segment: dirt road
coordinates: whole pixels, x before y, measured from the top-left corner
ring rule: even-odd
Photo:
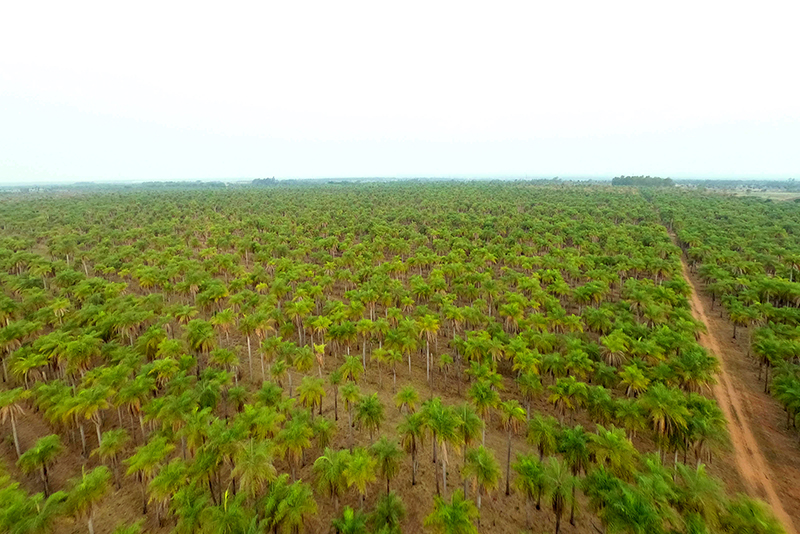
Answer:
[[[740,392],[733,386],[728,372],[726,359],[728,355],[720,349],[721,345],[714,332],[709,328],[709,333],[702,335],[700,341],[703,346],[717,356],[720,362],[720,372],[717,384],[713,387],[713,392],[729,424],[729,431],[734,451],[735,463],[751,495],[762,498],[770,504],[776,517],[782,522],[788,534],[797,534],[791,518],[784,507],[772,481],[772,472],[751,429],[751,424],[758,424],[747,419],[747,413],[743,408]],[[689,275],[687,267],[682,257],[683,276],[692,288],[691,302],[694,316],[705,324],[709,324],[704,306]]]

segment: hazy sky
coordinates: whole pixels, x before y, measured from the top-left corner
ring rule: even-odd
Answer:
[[[380,2],[107,2],[4,2],[0,10],[0,184],[42,181],[191,179],[277,177],[441,176],[606,176],[640,174],[679,177],[800,177],[800,34],[796,26],[800,9],[798,2],[610,1],[570,2]]]

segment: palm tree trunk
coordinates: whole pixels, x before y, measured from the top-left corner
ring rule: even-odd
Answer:
[[[511,448],[511,432],[509,429],[508,436],[507,459],[506,485],[506,496],[510,495],[510,470]]]
[[[251,382],[253,378],[253,364],[252,360],[251,343],[250,335],[248,334],[246,337],[248,352],[249,370],[250,376]]]
[[[93,523],[94,517],[94,511],[92,510],[89,515],[87,523],[89,534],[94,534],[94,527]]]
[[[15,418],[13,413],[10,418],[11,419],[12,433],[16,451],[18,458],[21,456],[21,452]]]

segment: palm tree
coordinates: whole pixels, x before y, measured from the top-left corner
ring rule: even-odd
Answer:
[[[231,476],[239,480],[239,489],[255,501],[262,494],[266,486],[272,482],[277,476],[277,471],[273,463],[274,459],[274,446],[270,440],[256,440],[252,438],[242,443],[237,443],[237,449],[235,455],[234,467],[231,472]]]
[[[447,464],[448,460],[447,445],[452,443],[456,449],[461,441],[458,432],[458,417],[451,407],[443,405],[439,396],[423,404],[423,414],[426,425],[433,437],[433,458],[436,468],[437,493],[439,493],[438,474],[439,464],[441,464],[443,486],[442,493],[446,495],[447,487]],[[437,444],[440,450],[439,463],[436,464]]]
[[[343,379],[343,376],[340,370],[337,369],[330,373],[328,377],[329,382],[333,388],[334,396],[334,405],[335,421],[338,421],[338,391]]]
[[[163,521],[170,509],[170,505],[173,495],[188,482],[187,464],[181,458],[175,458],[167,464],[163,466],[157,475],[149,482],[150,502],[156,501],[156,519],[159,526],[163,526]]]
[[[559,449],[575,480],[583,472],[587,471],[590,461],[589,435],[583,429],[581,424],[571,429],[565,429],[561,434],[559,442]],[[577,484],[573,484],[572,488],[570,518],[570,524],[574,526],[575,489]]]
[[[482,434],[484,427],[483,421],[469,404],[465,403],[455,408],[455,412],[458,418],[458,424],[457,431],[463,443],[465,452],[464,457],[464,462],[466,466],[467,456],[466,452],[474,441]],[[466,486],[468,481],[464,478],[464,493],[467,494]]]
[[[470,450],[465,454],[466,458],[462,473],[466,480],[472,480],[474,485],[477,489],[477,497],[476,495],[477,508],[480,512],[481,504],[481,498],[483,493],[489,493],[497,488],[500,482],[501,472],[499,464],[490,450],[481,445],[476,448]]]
[[[313,435],[313,431],[306,421],[299,417],[297,417],[289,421],[278,434],[277,438],[282,447],[288,452],[292,476],[292,480],[297,480],[297,469],[299,465],[303,460],[305,450],[312,446],[311,439]]]
[[[566,463],[552,456],[545,466],[545,482],[546,494],[556,519],[555,533],[558,534],[560,530],[561,520],[566,507],[570,503],[575,482],[574,478],[570,472]]]
[[[102,438],[98,447],[92,451],[92,455],[97,454],[102,461],[108,461],[113,469],[115,484],[118,491],[121,487],[120,464],[119,459],[120,455],[129,442],[130,438],[126,430],[121,428],[107,431],[103,433]]]
[[[365,448],[358,447],[353,450],[343,474],[347,483],[348,487],[356,486],[360,496],[360,506],[362,510],[367,491],[367,485],[374,482],[377,478],[377,461]]]
[[[342,395],[345,402],[345,406],[348,412],[349,447],[352,449],[353,445],[353,428],[354,424],[353,417],[353,410],[361,397],[360,390],[356,384],[352,382],[350,382],[342,386]]]
[[[539,510],[542,496],[546,487],[545,470],[543,462],[532,455],[517,455],[517,460],[512,467],[516,473],[515,483],[515,487],[525,495],[526,499],[526,526],[529,530],[531,526],[530,513],[530,506],[535,497],[536,500],[536,509]]]
[[[424,335],[426,343],[426,374],[428,383],[430,384],[430,369],[431,365],[430,344],[437,334],[440,327],[439,320],[435,315],[425,315],[418,320],[418,335],[422,336]]]
[[[6,420],[11,423],[12,435],[18,459],[21,455],[21,452],[16,423],[17,418],[25,414],[21,402],[29,396],[29,391],[17,388],[0,392],[0,423],[5,424]]]
[[[85,468],[81,474],[81,478],[73,481],[66,504],[70,514],[75,517],[85,519],[89,530],[89,534],[94,534],[94,515],[97,510],[97,504],[105,495],[108,490],[108,482],[111,478],[111,473],[106,466],[102,465],[87,473]]]
[[[545,455],[550,456],[556,451],[560,432],[560,426],[557,420],[551,416],[546,417],[541,414],[537,414],[528,422],[527,442],[539,450],[539,460],[542,461]]]
[[[370,517],[370,521],[375,532],[380,532],[386,534],[400,534],[401,530],[400,526],[406,514],[406,510],[400,497],[394,492],[390,492],[379,498]]]
[[[102,439],[101,434],[102,414],[102,410],[108,409],[111,406],[108,400],[113,393],[108,387],[104,387],[99,384],[94,386],[81,389],[75,397],[74,402],[67,413],[70,414],[81,414],[85,419],[89,419],[95,424],[98,446]]]
[[[55,434],[51,434],[40,439],[29,449],[19,457],[17,464],[24,473],[31,473],[38,470],[40,474],[43,484],[45,497],[50,495],[48,468],[63,449],[59,436]]]
[[[314,498],[313,491],[309,485],[298,481],[290,485],[288,493],[279,505],[277,515],[281,525],[281,532],[287,532],[291,534],[298,534],[304,530],[305,523],[308,517],[317,513],[317,504]]]
[[[345,361],[340,368],[344,379],[357,383],[359,380],[364,370],[361,363],[355,356],[346,356]]]
[[[505,491],[506,495],[510,495],[510,479],[511,457],[512,435],[519,433],[525,423],[527,415],[525,411],[516,400],[510,400],[505,402],[500,403],[499,409],[501,416],[501,420],[503,427],[507,432],[508,437],[507,446],[506,490]]]
[[[338,513],[339,505],[339,499],[348,485],[344,473],[349,463],[350,457],[350,453],[347,449],[336,451],[326,447],[321,455],[315,462],[313,468],[316,477],[317,489],[334,499],[335,509]]]
[[[356,407],[356,421],[360,428],[366,428],[369,432],[371,444],[373,441],[373,436],[374,432],[379,430],[381,424],[385,418],[383,405],[378,397],[377,392],[369,396],[366,395],[362,397]]]
[[[371,450],[377,461],[382,477],[386,479],[387,496],[390,491],[390,480],[396,476],[400,469],[400,460],[403,455],[403,451],[399,447],[397,442],[382,436],[377,442],[372,445]]]
[[[368,534],[367,523],[367,517],[362,511],[355,511],[348,506],[346,506],[341,517],[335,518],[330,522],[336,534]]]
[[[397,407],[402,414],[404,408],[407,413],[414,413],[416,409],[416,406],[419,401],[419,396],[416,390],[413,386],[407,385],[402,388],[394,397],[396,407]]]
[[[298,387],[299,399],[304,406],[309,407],[313,418],[315,406],[319,406],[319,414],[322,414],[322,400],[326,395],[323,385],[324,383],[321,378],[314,378],[306,376],[302,379],[301,383]]]
[[[202,514],[201,526],[200,531],[206,534],[235,534],[245,532],[247,526],[250,520],[248,512],[244,505],[245,494],[236,495],[232,499],[227,490],[223,495],[219,505],[207,507]]]
[[[485,444],[485,431],[487,419],[490,419],[492,410],[496,408],[500,400],[499,394],[492,387],[490,382],[483,380],[479,380],[472,385],[468,392],[468,396],[475,406],[478,413],[484,420],[484,427],[482,435],[482,444]]]
[[[471,501],[467,500],[461,490],[456,490],[449,503],[440,496],[434,496],[434,508],[431,514],[424,519],[424,526],[432,528],[436,533],[447,534],[477,534],[478,531],[472,521],[479,517],[479,511]]]
[[[426,426],[423,413],[415,412],[406,415],[404,419],[397,427],[397,432],[400,437],[401,443],[405,451],[411,454],[412,466],[412,486],[416,485],[416,477],[418,466],[417,452],[421,447],[424,440]]]
[[[141,485],[142,500],[143,504],[142,511],[143,515],[147,513],[147,487],[149,483],[162,461],[174,450],[175,446],[164,437],[154,437],[145,444],[137,448],[136,452],[124,462],[128,465],[127,475],[135,475]]]

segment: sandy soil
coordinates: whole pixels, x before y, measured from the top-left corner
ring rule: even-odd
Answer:
[[[729,329],[722,330],[717,323],[726,321],[710,321],[705,305],[696,288],[694,280],[683,261],[683,276],[691,284],[693,291],[691,300],[694,316],[708,326],[708,334],[701,335],[700,342],[720,359],[720,373],[713,391],[724,414],[728,421],[735,465],[741,476],[749,494],[762,498],[767,501],[784,526],[788,534],[795,534],[794,521],[798,520],[798,506],[796,490],[790,493],[775,483],[775,473],[780,471],[787,473],[786,457],[794,457],[797,464],[798,451],[794,444],[776,455],[774,451],[784,445],[773,428],[765,424],[777,407],[756,397],[766,397],[766,393],[758,393],[758,384],[754,377],[747,377],[743,372],[746,368],[745,353],[741,350],[731,350],[721,338]],[[760,428],[763,434],[761,440],[757,439],[753,428]],[[770,444],[768,452],[761,449],[765,441]],[[749,382],[749,387],[742,385]]]

